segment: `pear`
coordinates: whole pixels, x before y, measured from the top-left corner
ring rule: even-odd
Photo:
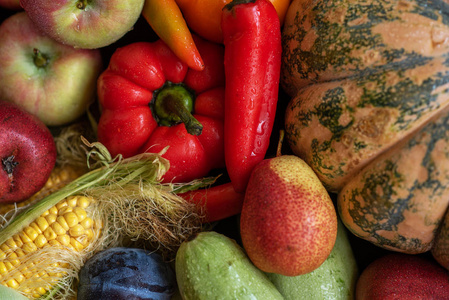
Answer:
[[[332,251],[324,263],[319,267],[310,273],[297,276],[287,276],[271,273],[266,273],[270,280],[284,297],[284,300],[321,300],[325,299],[340,300],[352,300],[355,296],[356,283],[359,277],[359,269],[357,263],[349,238],[349,232],[339,218],[338,223],[337,238]]]
[[[331,252],[335,243],[337,234],[337,213],[329,194],[312,169],[299,157],[292,155],[283,155],[263,160],[252,171],[245,194],[240,220],[240,232],[243,246],[254,265],[265,272],[289,276],[296,276],[308,273],[319,267],[327,258]]]

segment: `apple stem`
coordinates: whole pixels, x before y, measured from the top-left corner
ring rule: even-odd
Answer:
[[[49,60],[47,56],[42,53],[39,49],[35,48],[33,49],[34,57],[34,62],[37,67],[42,68],[48,65]]]
[[[89,1],[85,0],[79,0],[76,5],[77,8],[83,10],[87,7],[87,2]]]

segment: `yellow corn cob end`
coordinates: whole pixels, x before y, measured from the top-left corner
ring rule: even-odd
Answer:
[[[80,252],[98,238],[101,222],[96,221],[91,218],[88,210],[93,198],[82,196],[72,196],[63,200],[37,218],[20,232],[10,238],[0,246],[0,284],[16,289],[30,298],[38,298],[48,292],[67,273],[63,270],[70,267],[68,263],[55,263],[52,257],[44,257],[49,247],[54,247],[61,251],[73,251]]]

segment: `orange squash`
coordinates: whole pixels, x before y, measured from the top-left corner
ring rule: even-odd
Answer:
[[[338,194],[337,207],[343,223],[354,234],[383,248],[406,253],[421,253],[431,250],[437,239],[444,241],[443,234],[449,239],[449,230],[439,231],[449,205],[449,132],[449,73],[449,5],[442,1],[372,1],[343,0],[327,1],[293,0],[287,12],[283,32],[283,60],[281,82],[283,88],[291,97],[285,116],[286,138],[293,152],[309,164],[329,191]]]

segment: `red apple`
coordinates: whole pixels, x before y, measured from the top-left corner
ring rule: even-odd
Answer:
[[[8,203],[19,202],[25,200],[41,189],[48,179],[56,161],[56,148],[54,140],[48,128],[36,117],[23,110],[14,104],[0,100],[0,160],[1,164],[0,173],[0,203]]]
[[[20,0],[22,6],[39,29],[49,36],[65,44],[80,48],[100,48],[111,44],[119,39],[130,30],[131,30],[141,14],[145,0],[97,0],[93,1],[87,0]]]
[[[356,300],[367,300],[412,299],[449,299],[449,272],[438,264],[438,263],[430,258],[399,253],[393,253],[382,257],[374,261],[364,269],[359,278],[356,287]]]
[[[3,100],[15,103],[27,111],[35,115],[48,126],[56,126],[68,124],[76,119],[86,112],[88,106],[96,97],[96,81],[102,69],[102,58],[99,50],[78,49],[59,43],[38,31],[25,12],[17,12],[3,21],[0,27],[0,94]]]

